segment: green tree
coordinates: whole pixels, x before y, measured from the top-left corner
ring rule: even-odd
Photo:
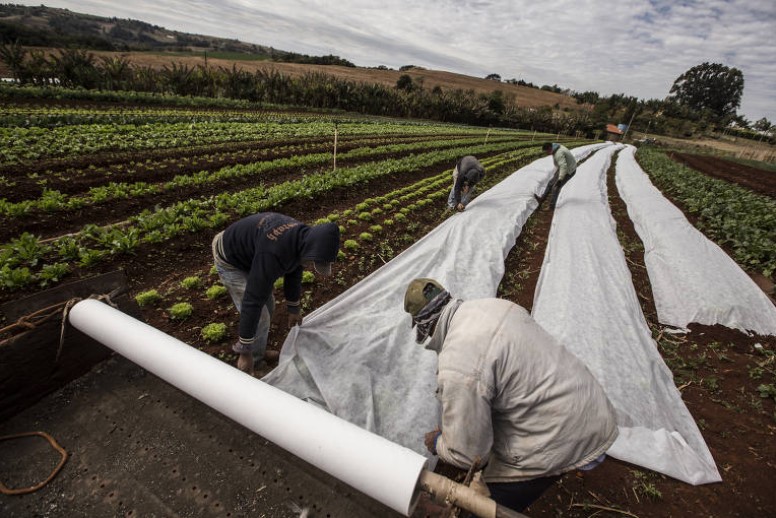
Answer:
[[[24,59],[25,61],[26,51],[19,42],[17,39],[15,42],[7,44],[0,44],[0,60],[4,61],[10,70],[15,80],[24,83],[26,78],[25,79]]]
[[[412,77],[406,74],[402,74],[397,81],[396,88],[400,90],[408,91],[408,92],[412,91],[414,86],[413,82]]]
[[[699,111],[707,110],[716,116],[721,118],[727,115],[734,114],[740,104],[744,86],[744,77],[740,70],[728,67],[721,64],[705,62],[688,70],[676,79],[668,93],[676,99],[678,103]]]
[[[763,117],[757,121],[753,124],[753,128],[756,130],[767,133],[773,126],[767,118]]]

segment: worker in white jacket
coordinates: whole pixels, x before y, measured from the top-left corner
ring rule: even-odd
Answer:
[[[552,156],[555,170],[545,195],[541,197],[542,201],[549,193],[551,196],[550,208],[554,210],[561,188],[576,174],[577,162],[572,152],[566,147],[558,143],[545,142],[542,147],[543,151],[548,155]]]
[[[525,309],[509,301],[493,298],[468,301],[454,300],[436,280],[421,278],[410,283],[405,294],[404,308],[412,317],[418,343],[428,342],[425,347],[438,353],[437,396],[441,404],[441,426],[424,437],[427,448],[447,463],[466,470],[479,458],[485,482],[495,502],[520,512],[535,500],[566,471],[591,469],[604,460],[604,455],[618,435],[614,410],[600,385],[584,364],[539,326]]]

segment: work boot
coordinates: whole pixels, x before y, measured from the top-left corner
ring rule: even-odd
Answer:
[[[253,354],[251,352],[239,354],[237,365],[238,369],[249,374],[253,374],[254,366]]]

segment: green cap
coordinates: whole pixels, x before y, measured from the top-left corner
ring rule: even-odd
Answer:
[[[404,304],[404,310],[414,317],[437,295],[445,289],[436,280],[428,278],[417,278],[410,282],[405,293]]]

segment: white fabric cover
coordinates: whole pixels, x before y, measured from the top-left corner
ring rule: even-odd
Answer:
[[[409,248],[368,277],[305,317],[303,325],[290,332],[282,348],[279,366],[263,380],[298,397],[322,406],[336,415],[424,455],[423,434],[437,427],[439,411],[435,396],[437,355],[415,343],[410,317],[403,309],[403,299],[407,284],[415,277],[431,277],[437,279],[457,298],[470,299],[494,296],[504,272],[504,260],[529,216],[538,205],[532,195],[543,192],[554,169],[551,157],[545,157],[528,165],[476,198],[464,212],[453,215]],[[575,155],[581,158],[602,146],[598,144],[574,149]],[[428,210],[443,210],[441,206]]]
[[[629,214],[644,245],[644,258],[652,287],[659,320],[665,324],[685,329],[690,322],[710,325],[719,324],[732,328],[764,335],[776,335],[776,307],[747,274],[717,245],[708,239],[687,220],[682,212],[669,202],[651,182],[635,160],[635,147],[629,146],[619,154],[616,166],[616,182],[620,195],[627,204]]]
[[[504,270],[504,259],[537,204],[531,195],[543,192],[554,168],[550,156],[531,163],[474,200],[464,212],[453,216],[380,269],[306,317],[304,325],[290,332],[282,349],[280,365],[263,380],[298,397],[317,404],[355,424],[426,455],[422,434],[437,427],[439,410],[434,396],[437,355],[415,344],[409,316],[403,311],[403,295],[409,281],[416,277],[434,277],[446,286],[456,298],[469,299],[494,296]],[[663,361],[644,321],[607,204],[605,176],[615,146],[607,144],[574,149],[578,159],[602,147],[563,189],[555,212],[549,243],[535,299],[534,317],[587,365],[605,389],[617,412],[620,436],[609,452],[613,456],[695,484],[720,480],[714,462]]]
[[[672,375],[660,355],[641,310],[610,211],[607,198],[606,174],[614,151],[623,146],[609,146],[594,155],[578,168],[577,173],[564,187],[559,198],[551,227],[549,241],[535,296],[532,314],[539,323],[585,363],[603,386],[616,410],[620,434],[608,454],[616,458],[652,469],[692,484],[699,484],[721,480],[705,442],[674,384]]]

